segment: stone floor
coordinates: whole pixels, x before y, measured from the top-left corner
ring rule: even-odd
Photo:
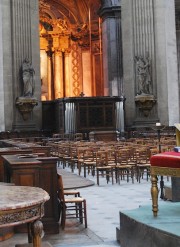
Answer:
[[[122,181],[120,185],[118,184],[112,184],[110,181],[107,185],[105,178],[100,178],[100,186],[97,185],[96,181],[96,177],[92,177],[91,175],[88,175],[87,178],[93,181],[94,185],[78,189],[83,197],[85,197],[87,201],[88,228],[86,230],[83,225],[79,225],[76,221],[67,221],[65,230],[63,232],[60,228],[60,234],[49,235],[45,235],[43,239],[50,242],[53,247],[76,247],[85,246],[83,247],[108,246],[121,246],[116,240],[116,227],[119,227],[120,224],[119,213],[122,210],[129,210],[137,208],[143,205],[151,204],[150,187],[150,181],[146,181],[146,179],[142,179],[140,184],[135,181],[134,184],[130,181],[127,183],[126,181]],[[26,234],[15,234],[11,239],[4,241],[0,243],[0,247],[14,247],[18,242],[18,244],[27,242],[27,238]],[[62,172],[61,167],[57,169],[60,173]],[[69,168],[66,168],[66,171],[71,172]]]

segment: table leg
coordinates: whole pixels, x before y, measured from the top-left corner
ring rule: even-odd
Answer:
[[[41,244],[41,239],[43,232],[43,225],[41,221],[39,220],[35,221],[32,224],[32,233],[33,243],[33,247],[39,247],[43,246]]]
[[[31,222],[27,224],[28,234],[28,243],[32,243],[33,239],[32,241],[32,226]]]
[[[152,205],[152,210],[155,217],[157,216],[158,208],[158,187],[157,185],[158,179],[156,175],[151,175],[151,189]]]

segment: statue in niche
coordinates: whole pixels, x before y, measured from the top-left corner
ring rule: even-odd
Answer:
[[[23,94],[21,97],[17,97],[16,100],[16,105],[23,118],[24,121],[27,121],[30,117],[34,107],[38,105],[38,101],[34,96],[33,98],[35,86],[34,74],[35,76],[35,71],[30,62],[28,58],[25,58],[21,67],[21,70],[20,70],[23,82]]]
[[[139,90],[138,89],[138,94],[143,95],[141,94],[146,94],[146,95],[151,93],[151,84],[150,67],[150,60],[148,55],[147,53],[144,59],[142,56],[135,56],[136,68],[138,82],[138,86]]]
[[[33,97],[34,93],[35,86],[35,82],[34,78],[35,72],[34,68],[33,68],[31,63],[28,58],[25,58],[22,65],[22,71],[23,87],[24,85],[23,90],[23,97]]]

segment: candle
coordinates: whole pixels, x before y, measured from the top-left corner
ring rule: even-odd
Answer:
[[[161,123],[157,122],[159,123],[156,123],[156,126],[161,126]]]

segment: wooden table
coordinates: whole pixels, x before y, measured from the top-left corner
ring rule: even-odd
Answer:
[[[39,247],[43,246],[41,243],[41,238],[43,230],[43,225],[40,220],[44,215],[44,203],[49,200],[49,196],[47,192],[40,188],[35,187],[23,186],[0,186],[0,228],[18,225],[26,223],[28,224],[28,242],[33,244],[34,247]],[[27,246],[29,245],[24,245]]]

